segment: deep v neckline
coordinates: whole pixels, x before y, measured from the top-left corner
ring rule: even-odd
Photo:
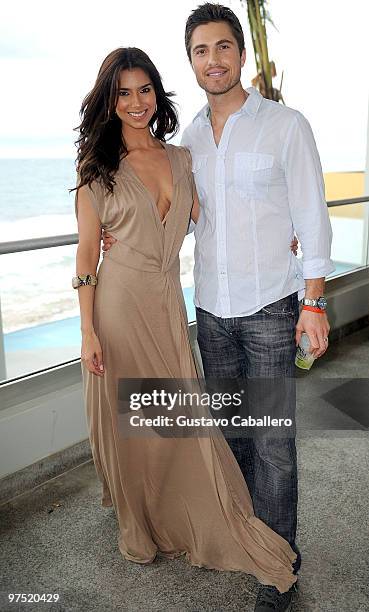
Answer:
[[[162,146],[166,153],[170,168],[171,172],[172,180],[172,189],[171,200],[169,208],[163,219],[160,218],[160,216],[157,204],[151,192],[142,180],[138,175],[136,171],[130,162],[125,158],[122,159],[130,169],[131,173],[146,193],[148,195],[161,226],[165,229],[166,225],[166,221],[169,214],[172,208],[174,196],[174,189],[175,185],[174,170],[171,157],[170,150],[166,143],[160,142]]]

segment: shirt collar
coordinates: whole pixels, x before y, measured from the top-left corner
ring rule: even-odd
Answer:
[[[249,95],[239,110],[233,114],[247,114],[252,117],[255,117],[259,109],[261,103],[263,99],[263,97],[255,87],[250,87],[245,89]],[[203,125],[206,125],[210,123],[208,115],[209,111],[209,105],[207,104],[194,116],[193,122],[198,121]]]

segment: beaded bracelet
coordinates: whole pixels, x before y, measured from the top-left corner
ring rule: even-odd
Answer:
[[[306,310],[314,312],[320,314],[324,314],[326,311],[318,308],[306,305],[303,305],[302,308],[302,310]]]
[[[96,285],[98,281],[96,276],[91,274],[88,274],[84,275],[76,275],[78,276],[72,278],[72,284],[73,288],[77,289],[81,286],[90,285],[94,286]]]

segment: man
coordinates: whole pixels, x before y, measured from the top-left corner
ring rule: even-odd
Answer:
[[[326,275],[335,269],[330,259],[331,229],[325,199],[321,165],[310,126],[299,112],[265,99],[253,88],[243,89],[240,81],[241,69],[245,62],[244,36],[236,15],[227,7],[207,3],[194,10],[186,22],[185,39],[187,53],[199,85],[206,92],[208,103],[185,130],[181,144],[191,149],[193,168],[201,209],[195,232],[195,299],[199,345],[206,377],[218,378],[293,377],[295,350],[303,331],[307,333],[315,356],[319,357],[326,351],[329,329],[323,296]],[[249,487],[256,515],[287,540],[298,555],[295,567],[296,574],[301,564],[301,556],[295,543],[297,515],[297,473],[295,439],[260,437],[229,440]],[[293,593],[280,594],[275,587],[261,587],[255,610],[287,610]],[[303,278],[288,245],[295,229],[303,252]],[[299,314],[297,291],[305,290],[306,303]]]
[[[240,78],[246,55],[242,28],[235,14],[227,7],[207,2],[193,11],[186,23],[185,40],[187,53],[199,85],[206,93],[208,102],[183,133],[182,144],[191,150],[194,175],[200,203],[200,214],[195,231],[195,299],[199,345],[206,378],[243,380],[293,377],[296,347],[303,331],[307,333],[316,358],[327,350],[329,327],[323,295],[326,275],[335,269],[329,257],[332,234],[324,196],[324,186],[320,162],[310,125],[299,112],[263,98],[254,88],[243,89]],[[247,482],[257,516],[288,541],[297,554],[294,571],[298,572],[302,558],[295,542],[297,518],[297,471],[295,437],[270,437],[266,435],[228,440]],[[259,612],[289,610],[293,590],[282,594],[274,587],[263,587],[259,589],[255,610]],[[303,251],[302,273],[289,247],[295,229]],[[305,294],[306,302],[299,313],[298,291]],[[294,416],[289,405],[284,412]]]

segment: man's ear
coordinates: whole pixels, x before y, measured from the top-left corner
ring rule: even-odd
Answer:
[[[244,48],[241,55],[241,68],[243,67],[246,61],[246,49]]]

